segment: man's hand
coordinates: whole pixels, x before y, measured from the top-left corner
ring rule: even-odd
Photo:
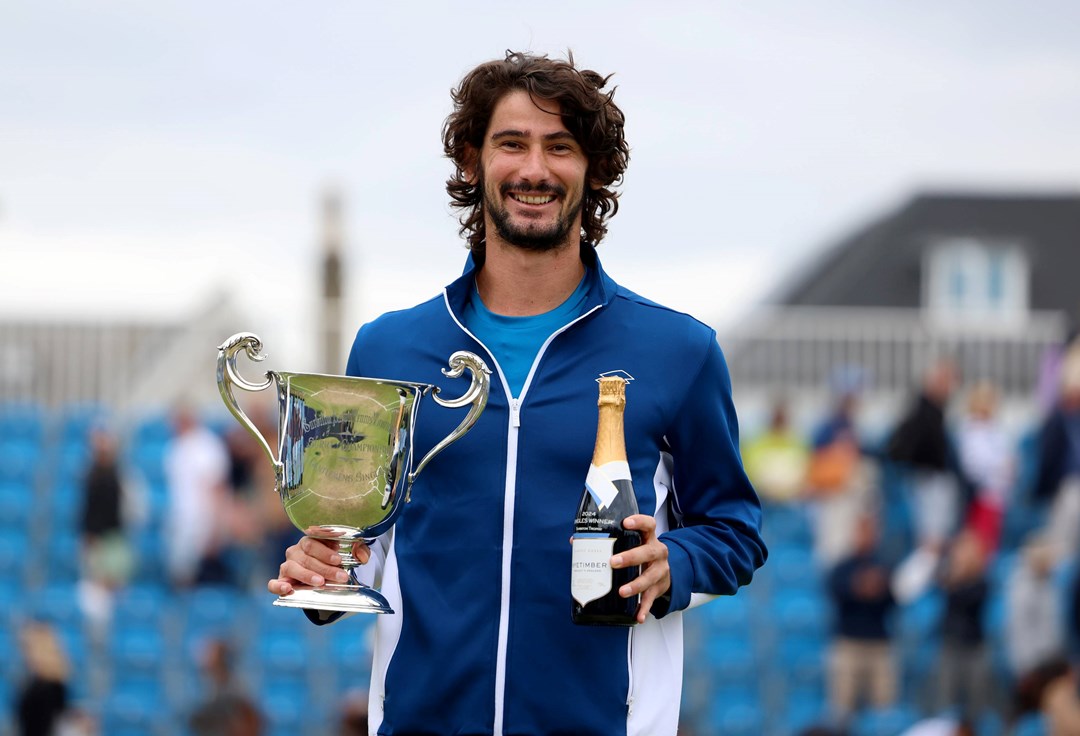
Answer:
[[[623,568],[642,565],[641,574],[634,580],[618,589],[621,597],[628,598],[640,593],[641,597],[636,617],[638,623],[644,623],[654,601],[659,597],[667,593],[671,586],[670,569],[668,563],[668,548],[656,537],[656,523],[654,517],[638,514],[626,518],[623,522],[625,529],[638,531],[642,536],[642,544],[635,548],[613,556],[610,563],[613,568]]]
[[[305,536],[295,545],[289,547],[286,552],[286,561],[281,564],[278,577],[269,581],[267,587],[270,592],[282,596],[291,594],[299,587],[320,587],[327,583],[348,583],[348,575],[341,567],[341,557],[338,551],[339,544],[331,540]],[[370,549],[361,541],[353,544],[352,553],[361,564],[366,563],[370,558]]]

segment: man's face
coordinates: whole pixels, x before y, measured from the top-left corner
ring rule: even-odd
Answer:
[[[505,95],[495,106],[479,156],[477,174],[483,190],[486,225],[489,241],[494,235],[512,245],[531,250],[546,251],[566,244],[580,233],[587,160],[582,148],[563,124],[558,103],[531,98],[526,91],[516,90]]]

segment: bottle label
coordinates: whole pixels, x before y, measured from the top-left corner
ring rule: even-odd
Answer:
[[[612,589],[612,571],[610,565],[610,559],[613,554],[615,539],[606,534],[599,535],[589,534],[575,534],[572,546],[572,560],[571,591],[573,599],[583,606],[606,595]]]
[[[619,480],[631,480],[628,463],[624,461],[614,461],[598,466],[590,465],[585,483],[586,487],[601,511],[611,505],[620,492],[613,482]]]

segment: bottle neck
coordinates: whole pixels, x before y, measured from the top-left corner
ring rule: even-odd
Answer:
[[[592,462],[593,466],[600,466],[604,464],[617,461],[626,462],[627,458],[625,446],[624,429],[624,401],[601,401],[599,407],[599,415],[596,440]]]

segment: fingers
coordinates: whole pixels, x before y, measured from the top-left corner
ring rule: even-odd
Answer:
[[[297,544],[289,547],[286,551],[286,559],[279,568],[278,577],[269,581],[267,587],[269,592],[279,595],[289,595],[299,586],[321,587],[328,582],[339,583],[347,583],[349,579],[348,573],[340,567],[342,559],[336,542],[304,536]],[[359,562],[364,563],[370,559],[370,549],[361,541],[353,543],[352,552]]]
[[[637,514],[628,517],[622,521],[625,529],[637,531],[642,534],[643,541],[646,542],[650,539],[655,537],[656,521],[654,517],[642,514]]]
[[[637,595],[641,596],[636,616],[638,623],[644,623],[654,601],[669,590],[671,582],[667,546],[658,540],[655,535],[655,519],[642,515],[635,515],[627,518],[624,522],[625,528],[641,531],[644,542],[640,546],[613,556],[610,564],[614,569],[641,565],[641,572],[634,580],[620,587],[619,595],[624,598],[630,598]]]

